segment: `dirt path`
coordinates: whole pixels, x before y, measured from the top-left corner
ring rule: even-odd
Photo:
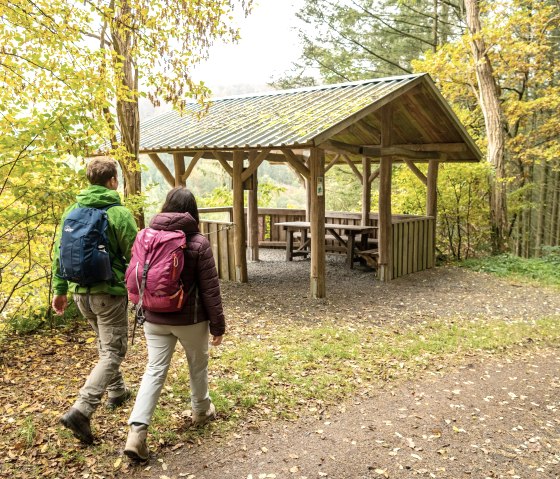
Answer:
[[[560,478],[560,350],[543,350],[507,358],[488,358],[393,388],[381,391],[372,397],[360,398],[332,410],[313,411],[296,423],[275,423],[261,426],[256,432],[242,427],[230,437],[207,442],[189,450],[181,449],[152,463],[150,470],[142,472],[141,477],[162,478],[187,477],[191,479],[278,478],[410,478],[421,477],[444,478],[523,478]]]

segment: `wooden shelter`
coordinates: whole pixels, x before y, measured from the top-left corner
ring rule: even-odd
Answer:
[[[249,244],[253,244],[257,228],[256,211],[257,168],[265,160],[286,163],[304,180],[308,194],[306,217],[310,223],[311,253],[311,295],[318,298],[325,296],[325,193],[324,174],[336,163],[348,164],[363,186],[361,223],[366,225],[370,218],[372,181],[379,180],[378,228],[378,258],[379,278],[384,281],[392,279],[392,232],[391,189],[392,167],[395,162],[404,162],[426,187],[426,215],[435,218],[437,211],[436,189],[439,163],[444,162],[480,162],[481,153],[427,74],[418,74],[307,88],[278,91],[213,100],[205,113],[199,104],[188,104],[184,116],[174,111],[150,119],[141,123],[140,152],[148,155],[171,186],[183,185],[199,161],[206,158],[218,161],[231,176],[233,183],[233,203],[235,280],[247,282],[246,225],[244,214],[244,190],[249,190],[248,210]],[[173,154],[174,172],[170,171],[160,157],[160,153]],[[419,162],[428,163],[427,176],[417,166]]]

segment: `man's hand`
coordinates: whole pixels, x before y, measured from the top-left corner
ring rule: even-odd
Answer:
[[[213,346],[219,346],[222,342],[223,336],[212,336],[212,339],[210,343]]]
[[[65,295],[55,295],[53,298],[52,303],[52,307],[55,312],[59,316],[63,314],[68,305],[67,296]]]

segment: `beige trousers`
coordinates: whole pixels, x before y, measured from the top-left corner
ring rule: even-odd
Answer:
[[[79,397],[73,406],[86,416],[90,417],[98,407],[106,390],[110,397],[117,397],[125,392],[125,384],[120,369],[120,365],[124,358],[127,350],[128,331],[127,316],[127,297],[104,294],[87,295],[83,294],[75,294],[74,298],[79,309],[96,333],[99,360],[89,375],[84,385],[79,392]]]
[[[205,321],[194,325],[180,326],[161,325],[147,322],[144,323],[144,330],[148,351],[148,362],[136,399],[135,404],[128,423],[150,424],[155,409],[168,372],[171,360],[178,339],[185,352],[189,368],[191,397],[191,407],[194,412],[203,413],[207,411],[210,406],[210,400],[208,392],[208,371],[209,323]]]

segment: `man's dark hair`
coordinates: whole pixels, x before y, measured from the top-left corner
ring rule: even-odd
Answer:
[[[105,186],[112,177],[117,177],[117,161],[107,158],[94,158],[87,164],[86,175],[89,182],[93,185]]]
[[[169,212],[190,213],[197,223],[199,222],[199,215],[196,200],[192,192],[186,188],[180,187],[175,187],[167,195],[166,199],[161,211],[162,213]]]

